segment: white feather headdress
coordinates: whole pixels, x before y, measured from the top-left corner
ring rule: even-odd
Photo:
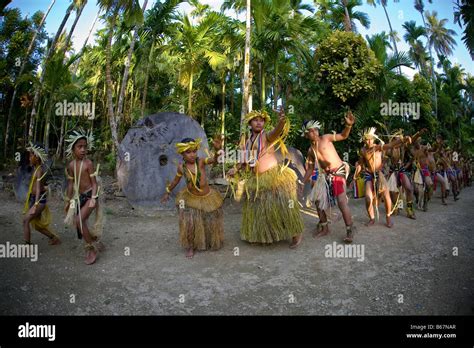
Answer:
[[[305,136],[305,135],[309,130],[313,128],[317,128],[319,131],[321,128],[321,123],[315,120],[310,120],[306,122],[305,122],[300,130],[300,132],[301,136]]]
[[[42,164],[46,164],[45,163],[47,159],[47,154],[44,148],[41,147],[30,142],[29,145],[30,146],[25,149],[30,152],[31,152],[37,157],[41,160]]]
[[[89,150],[93,149],[94,145],[94,138],[92,132],[88,131],[87,133],[84,129],[80,128],[79,130],[75,131],[74,131],[70,134],[69,135],[65,141],[69,144],[68,145],[66,149],[66,154],[68,157],[72,157],[73,153],[73,149],[74,145],[78,140],[82,139],[86,139],[87,143],[87,149]]]
[[[374,127],[369,127],[371,128],[367,128],[362,132],[364,133],[360,133],[360,142],[364,142],[364,140],[372,138],[375,139],[379,140],[383,145],[384,143],[376,134],[376,128]]]

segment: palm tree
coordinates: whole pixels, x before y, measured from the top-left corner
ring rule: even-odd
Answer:
[[[30,124],[30,131],[29,136],[32,137],[33,126],[34,124],[33,120],[36,115],[41,89],[42,84],[43,86],[44,78],[44,71],[50,59],[55,51],[58,40],[63,31],[69,17],[75,6],[74,0],[68,7],[61,23],[51,44],[48,50],[45,58],[42,65],[42,73],[40,78],[39,83],[36,87],[34,96],[32,109],[31,116],[32,121]]]
[[[146,59],[145,63],[144,80],[141,107],[141,115],[144,116],[146,106],[148,90],[148,85],[150,70],[155,54],[156,45],[157,45],[163,42],[163,36],[171,34],[171,27],[170,23],[174,14],[175,9],[182,0],[168,0],[164,2],[156,2],[153,8],[149,10],[142,30],[144,35],[144,42],[143,47],[149,47],[148,54],[145,55]]]
[[[370,20],[366,12],[356,11],[356,7],[362,6],[362,0],[339,0],[335,1],[327,0],[315,0],[315,4],[322,12],[321,16],[330,23],[332,29],[339,30],[352,31],[357,32],[355,20],[356,20],[364,27],[368,29],[370,26]]]
[[[367,0],[367,3],[375,7],[376,5],[377,4],[382,5],[390,30],[390,36],[392,40],[393,47],[395,54],[398,54],[398,49],[395,36],[394,33],[391,23],[390,18],[387,11],[387,6],[388,0]],[[399,2],[399,0],[394,0],[394,2]],[[401,69],[399,69],[399,74],[401,74]]]
[[[72,35],[79,20],[81,16],[82,12],[85,7],[87,3],[87,0],[74,0],[75,4],[76,16],[69,33],[66,39],[65,47],[67,48],[68,47],[72,37]]]
[[[448,20],[444,19],[438,20],[436,10],[431,13],[427,11],[426,14],[428,29],[428,35],[429,39],[428,43],[430,47],[433,47],[438,56],[442,55],[449,56],[453,54],[453,49],[456,45],[456,40],[452,37],[457,35],[455,31],[451,29],[446,28],[445,25]]]
[[[217,12],[209,12],[200,22],[194,26],[189,17],[181,14],[178,18],[178,24],[176,29],[172,36],[172,40],[163,48],[178,56],[181,61],[180,70],[180,83],[186,87],[188,94],[188,103],[187,111],[190,116],[194,116],[192,107],[193,101],[193,86],[195,77],[200,73],[203,66],[207,62],[212,66],[217,66],[224,60],[224,56],[220,53],[214,50],[216,43],[216,29],[220,22],[225,17]]]
[[[242,103],[241,116],[240,131],[241,135],[244,132],[245,126],[244,122],[246,114],[252,110],[252,106],[250,100],[250,96],[252,83],[252,79],[250,73],[250,56],[251,34],[251,0],[247,0],[246,5],[246,32],[245,39],[244,62],[244,70],[242,92]]]
[[[48,15],[56,0],[52,0],[46,12],[43,16],[40,23],[37,28],[33,35],[27,50],[25,57],[22,62],[20,69],[15,81],[15,85],[8,112],[6,119],[6,123],[4,143],[4,157],[6,157],[9,135],[9,129],[11,116],[18,88],[18,85],[20,81],[20,78],[23,74],[26,64],[34,46],[38,33],[43,29],[43,25]]]
[[[428,58],[424,45],[420,38],[421,37],[426,35],[426,31],[424,27],[415,25],[417,24],[414,20],[406,22],[402,25],[406,32],[403,37],[406,42],[410,45],[409,55],[412,60],[423,75],[427,76],[427,69],[426,62]]]
[[[464,0],[457,0],[455,4],[454,22],[459,24],[462,28],[462,22],[464,23],[465,27],[464,33],[462,39],[469,51],[473,60],[474,60],[474,5],[472,1]]]
[[[309,49],[305,39],[310,36],[316,25],[315,20],[311,17],[307,16],[303,16],[301,12],[303,9],[311,12],[314,11],[312,7],[305,6],[299,1],[292,4],[285,0],[274,0],[270,8],[270,12],[265,14],[262,33],[257,38],[257,44],[262,52],[263,62],[272,62],[274,70],[273,107],[275,110],[279,96],[280,87],[279,82],[279,63],[283,56],[294,55],[307,61],[310,59]]]
[[[394,75],[394,70],[398,69],[402,66],[411,67],[411,59],[403,52],[399,53],[387,54],[387,49],[390,48],[389,35],[384,32],[372,35],[371,37],[366,36],[369,46],[383,67],[379,76],[377,91],[381,100],[387,96],[386,90],[390,80]]]
[[[137,0],[98,0],[98,4],[101,11],[103,11],[107,14],[108,26],[108,34],[106,50],[106,80],[107,102],[107,108],[114,150],[118,148],[119,144],[118,131],[118,124],[116,116],[114,113],[113,94],[113,87],[111,66],[112,64],[112,42],[119,14],[123,13],[128,17],[132,17],[136,16],[139,11],[142,16],[141,11],[135,10],[140,8],[139,4]],[[137,23],[140,19],[139,15],[138,18],[134,18]]]
[[[123,74],[122,79],[121,86],[118,98],[117,106],[115,115],[117,117],[119,124],[121,119],[124,99],[126,87],[127,85],[130,68],[131,63],[132,59],[132,55],[134,50],[135,43],[138,37],[138,32],[141,22],[135,25],[127,56]],[[149,0],[145,0],[143,4],[142,13],[145,14],[146,7]]]
[[[81,60],[89,40],[98,18],[99,18],[100,12],[101,11],[98,11],[89,29],[88,34],[80,51],[78,55],[79,55],[77,62],[75,65],[73,73],[75,75],[77,72],[77,68],[78,70],[80,60]]]
[[[431,46],[432,45],[428,44],[428,48],[431,66],[432,83],[434,95],[435,110],[435,114],[436,118],[438,113],[437,106],[437,89],[435,80],[434,61],[432,55]],[[414,6],[417,11],[420,12],[426,33],[427,38],[428,42],[430,41],[430,37],[428,35],[428,29],[424,13],[424,4],[423,0],[414,0]],[[432,3],[432,0],[428,0],[429,3]]]

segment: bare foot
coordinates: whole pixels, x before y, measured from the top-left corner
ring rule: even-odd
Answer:
[[[86,253],[85,263],[88,265],[94,264],[97,258],[97,252],[94,250],[87,250]]]
[[[294,249],[298,247],[302,240],[302,234],[300,234],[292,238],[292,241],[289,247],[292,249]]]
[[[345,243],[349,244],[353,242],[354,234],[355,230],[354,226],[351,226],[351,229],[347,230],[346,233],[346,237],[344,239],[344,243]]]
[[[104,249],[106,249],[104,244],[100,241],[97,241],[95,244],[96,247],[99,252],[102,252],[106,250]]]
[[[391,228],[392,228],[394,224],[391,220],[390,216],[386,216],[386,227]]]
[[[191,259],[192,259],[194,255],[194,251],[193,248],[190,248],[186,249],[186,258]]]
[[[318,238],[323,237],[329,234],[330,233],[329,228],[326,224],[325,226],[323,226],[321,231],[313,237]]]
[[[57,237],[54,237],[52,238],[48,241],[49,246],[50,245],[57,245],[61,244],[61,240]]]
[[[365,226],[373,226],[375,223],[375,219],[370,219],[366,224],[365,222]]]

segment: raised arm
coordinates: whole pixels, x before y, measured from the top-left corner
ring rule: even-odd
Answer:
[[[417,139],[421,137],[421,135],[425,133],[426,131],[427,133],[427,129],[425,128],[423,128],[423,129],[414,134],[411,138],[412,139],[411,142],[414,143]]]
[[[285,115],[284,110],[282,107],[278,112],[279,117],[279,121],[275,128],[271,131],[267,133],[267,140],[268,140],[270,144],[277,140],[280,135],[282,132],[286,123],[286,119]]]
[[[218,136],[220,137],[215,137],[213,141],[213,146],[215,151],[213,156],[204,159],[204,165],[209,165],[218,163],[219,151],[222,147],[222,144],[223,136]]]
[[[350,133],[352,127],[355,122],[355,118],[351,111],[348,111],[345,117],[345,126],[342,132],[337,134],[331,135],[330,136],[331,141],[339,141],[347,139]]]
[[[382,150],[384,151],[390,149],[397,148],[403,145],[403,140],[399,138],[395,139],[388,143],[383,145],[379,145],[381,149]]]

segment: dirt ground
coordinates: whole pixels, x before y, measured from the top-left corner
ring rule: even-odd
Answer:
[[[39,256],[37,263],[26,259],[0,259],[0,313],[10,315],[288,315],[425,315],[474,314],[474,224],[473,220],[474,186],[462,191],[458,202],[454,203],[451,195],[447,207],[442,206],[438,191],[433,199],[428,213],[417,211],[417,221],[407,219],[404,213],[394,218],[395,226],[391,231],[380,223],[368,229],[362,224],[367,220],[363,199],[351,199],[350,204],[358,232],[354,243],[365,246],[365,257],[363,261],[352,258],[325,258],[325,246],[334,242],[341,243],[344,233],[344,224],[336,208],[330,236],[317,239],[310,237],[317,221],[312,215],[303,214],[305,224],[304,239],[298,250],[291,250],[285,242],[270,246],[252,246],[239,239],[241,217],[239,204],[226,201],[225,208],[225,246],[218,252],[198,252],[192,260],[187,260],[178,242],[178,219],[173,212],[150,217],[138,216],[122,197],[107,201],[107,220],[103,239],[107,249],[93,266],[86,266],[83,261],[83,242],[78,240],[74,230],[66,228],[61,220],[62,204],[55,199],[50,206],[54,219],[54,227],[64,242],[59,246],[49,246],[45,237],[36,232],[32,232],[32,242],[38,244]],[[0,244],[22,242],[21,204],[8,192],[0,191]],[[239,256],[234,255],[235,247],[239,247]],[[453,248],[457,248],[458,256],[453,255]]]

